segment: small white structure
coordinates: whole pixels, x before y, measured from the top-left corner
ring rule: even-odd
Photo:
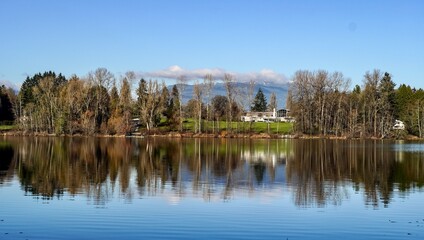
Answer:
[[[404,130],[405,128],[405,126],[403,122],[399,120],[395,120],[395,123],[393,127],[391,127],[395,130]]]

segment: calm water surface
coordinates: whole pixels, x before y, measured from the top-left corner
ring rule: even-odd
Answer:
[[[42,138],[24,138],[0,137],[0,239],[342,239],[424,239],[424,143],[399,141],[297,140],[184,139]]]

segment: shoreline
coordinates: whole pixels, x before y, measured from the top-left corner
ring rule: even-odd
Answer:
[[[329,136],[331,135],[323,136],[308,135],[302,134],[303,135],[295,134],[279,134],[257,133],[229,133],[224,131],[220,133],[198,133],[186,132],[182,133],[178,132],[168,132],[160,133],[156,132],[149,134],[120,135],[100,134],[87,135],[81,134],[76,134],[72,135],[68,134],[63,134],[33,133],[27,133],[20,131],[0,131],[0,136],[10,136],[33,137],[87,137],[110,138],[156,138],[217,138],[252,139],[318,139],[341,140],[362,140],[360,139],[369,140],[408,140],[412,141],[414,140],[418,141],[423,139],[415,136],[409,135],[404,138],[400,139],[394,138],[383,138],[369,137],[363,138],[340,136]]]

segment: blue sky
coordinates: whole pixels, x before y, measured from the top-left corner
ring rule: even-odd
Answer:
[[[316,70],[340,71],[355,84],[361,85],[364,73],[375,68],[391,73],[396,84],[406,83],[418,88],[424,88],[424,75],[420,73],[424,66],[424,1],[302,1],[269,0],[265,1],[183,0],[122,1],[94,0],[89,1],[79,0],[66,1],[44,0],[31,1],[15,0],[1,0],[0,5],[0,81],[20,85],[26,76],[50,70],[69,76],[73,74],[83,76],[99,67],[105,67],[118,76],[131,69],[141,75],[159,76],[177,69],[179,73],[189,74],[202,73],[209,70],[230,72],[241,78],[252,76],[274,78],[283,81],[291,78],[296,71],[301,69]]]

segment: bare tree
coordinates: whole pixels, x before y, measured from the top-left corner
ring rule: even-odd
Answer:
[[[149,80],[147,83],[145,100],[140,102],[142,103],[140,111],[141,113],[140,117],[146,126],[147,130],[150,131],[154,128],[160,119],[160,115],[162,111],[161,94],[158,83],[155,79],[155,81]]]
[[[108,114],[108,104],[109,99],[108,90],[112,85],[114,78],[113,74],[105,68],[98,68],[94,72],[90,72],[88,77],[93,86],[95,90],[96,105],[94,109],[94,119],[96,122],[96,127],[99,128],[101,124],[107,122]]]
[[[331,74],[321,70],[316,72],[302,71],[297,71],[293,80],[289,91],[288,104],[292,115],[296,117],[296,124],[297,130],[304,133],[315,134],[317,133],[322,135],[333,134],[339,135],[347,128],[348,122],[347,114],[349,105],[348,100],[347,89],[350,82],[346,80],[341,73],[337,72]]]
[[[224,76],[224,83],[227,95],[228,106],[227,113],[227,129],[230,131],[232,131],[232,127],[231,126],[233,118],[232,113],[234,102],[234,89],[235,91],[234,83],[234,79],[232,75],[226,73]]]
[[[81,80],[75,75],[70,78],[70,79],[66,85],[65,85],[60,94],[62,109],[63,107],[63,112],[66,117],[66,132],[73,134],[82,128],[80,121],[82,116],[82,115],[85,110],[84,106],[84,102],[85,96],[84,97],[85,87],[85,83]]]
[[[379,98],[378,93],[378,88],[379,82],[382,76],[380,70],[374,70],[372,73],[368,72],[364,75],[364,86],[365,84],[362,102],[363,104],[362,121],[363,119],[363,134],[367,135],[370,134],[373,136],[378,136],[378,110],[379,106],[378,101]]]
[[[57,130],[58,134],[63,132],[63,123],[58,123],[60,111],[59,93],[61,89],[62,85],[57,85],[53,76],[48,76],[41,79],[39,83],[35,86],[33,91],[34,95],[37,100],[35,107],[38,125],[42,131],[46,131],[51,134]],[[57,124],[60,124],[60,129],[56,129]]]
[[[128,82],[130,86],[130,88],[132,87],[136,78],[136,75],[134,71],[128,71],[125,73],[125,77]]]
[[[183,130],[183,107],[182,109],[183,101],[182,96],[184,89],[185,89],[187,80],[185,76],[183,75],[181,75],[177,80],[177,85],[179,96],[179,108],[180,124],[180,132],[184,131]]]
[[[312,125],[312,109],[311,102],[313,101],[312,96],[312,89],[311,85],[312,77],[312,73],[308,71],[297,71],[292,79],[292,83],[290,87],[290,92],[292,93],[291,110],[292,115],[296,118],[296,127],[299,132],[306,133],[312,133],[313,128]]]
[[[272,92],[270,97],[270,101],[268,107],[268,111],[273,111],[277,109],[277,101],[276,94],[273,92]]]
[[[96,124],[95,113],[96,101],[97,97],[95,93],[95,86],[93,86],[93,82],[89,79],[85,79],[84,81],[83,79],[84,85],[82,95],[83,96],[82,101],[83,99],[83,112],[81,118],[81,127],[84,133],[87,134],[94,134],[96,131]]]
[[[349,112],[349,101],[347,92],[350,85],[350,80],[345,78],[341,72],[333,72],[330,77],[330,87],[332,92],[336,99],[335,98],[336,103],[333,104],[336,105],[334,116],[333,123],[330,127],[333,129],[336,136],[340,135],[342,132],[348,128],[349,116],[348,118]],[[329,122],[331,121],[326,121]]]
[[[196,114],[196,118],[195,118],[197,123],[195,128],[195,132],[200,133],[202,132],[201,120],[202,118],[202,104],[203,90],[203,86],[197,80],[194,85],[193,92],[194,95],[193,96],[196,103],[196,108],[195,110]]]
[[[247,94],[247,101],[248,103],[246,107],[247,107],[247,109],[251,108],[252,104],[253,104],[255,84],[256,84],[254,80],[250,80],[249,82]],[[249,121],[249,132],[251,132],[252,128],[252,121]]]
[[[210,113],[211,97],[211,93],[214,86],[214,80],[212,75],[211,74],[207,74],[204,78],[204,89],[206,96],[206,119],[209,125],[210,119]],[[206,132],[208,130],[206,126],[205,128]]]
[[[312,74],[312,79],[311,83],[313,88],[314,93],[313,91],[314,100],[312,104],[316,105],[314,106],[316,107],[312,109],[317,109],[318,112],[314,113],[314,118],[318,117],[319,121],[318,123],[319,133],[325,135],[327,131],[325,122],[325,117],[326,117],[325,113],[327,105],[327,99],[328,95],[326,94],[328,90],[328,72],[321,70],[316,73]]]
[[[412,104],[411,109],[412,107],[411,116],[413,125],[415,125],[418,131],[418,136],[421,138],[423,138],[424,134],[424,103],[423,99],[419,99],[418,97]]]

